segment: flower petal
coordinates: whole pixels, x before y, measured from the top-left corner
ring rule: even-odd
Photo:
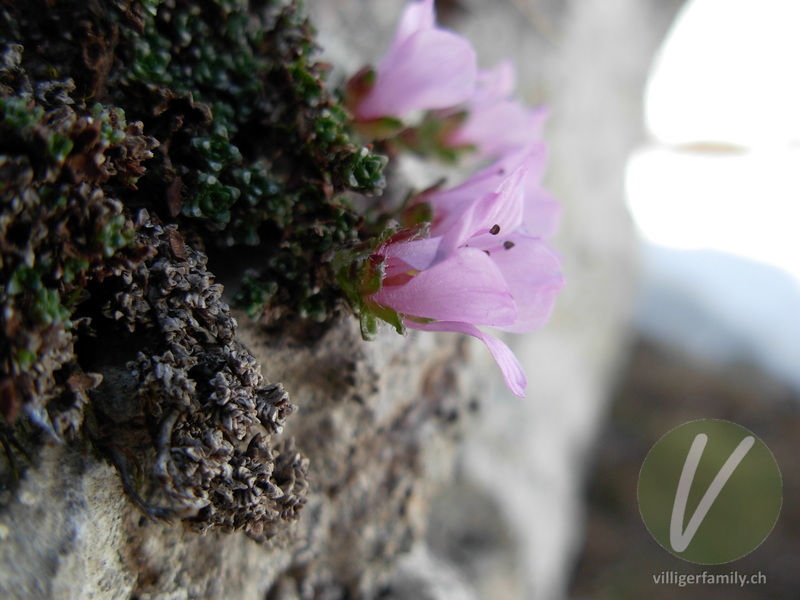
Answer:
[[[498,225],[500,231],[508,233],[515,231],[522,223],[524,200],[522,182],[525,176],[525,168],[521,167],[502,181],[496,192],[484,195],[465,205],[460,213],[451,212],[441,220],[437,219],[431,232],[443,236],[437,261],[448,255],[456,248],[466,244],[483,249],[486,244],[492,245],[496,236],[489,232]],[[434,216],[437,209],[434,197],[430,201],[434,208]]]
[[[496,64],[493,68],[479,71],[477,78],[475,91],[469,102],[471,106],[498,102],[504,100],[510,96],[516,86],[516,73],[513,61],[507,59],[503,59]]]
[[[423,0],[409,3],[405,8],[402,14],[395,36],[392,46],[387,54],[393,52],[393,49],[399,46],[412,35],[417,32],[434,28],[435,24],[435,13],[434,0]]]
[[[448,258],[413,276],[399,285],[385,285],[372,298],[377,302],[407,316],[443,320],[462,321],[482,325],[512,325],[517,317],[517,309],[500,270],[484,252],[470,248],[460,248]]]
[[[499,330],[515,333],[524,333],[532,331],[544,325],[550,317],[554,306],[556,296],[563,286],[564,282],[559,259],[551,249],[541,240],[526,236],[516,235],[509,238],[506,242],[508,249],[501,247],[492,254],[492,258],[504,276],[517,307],[518,313],[517,320],[511,325],[498,326]]]
[[[521,167],[527,169],[526,185],[530,182],[538,182],[542,176],[547,159],[547,150],[545,144],[539,141],[531,141],[523,147],[506,155],[502,158],[477,173],[473,179],[485,181],[487,186],[491,182],[495,187],[509,174]]]
[[[524,391],[527,386],[527,380],[521,365],[509,347],[498,339],[483,332],[475,326],[468,323],[442,321],[424,324],[411,322],[407,320],[405,325],[410,328],[427,331],[460,332],[477,338],[486,344],[502,373],[505,382],[510,391],[519,397],[524,398]]]
[[[557,231],[562,211],[561,205],[546,191],[538,187],[531,190],[526,190],[525,205],[523,219],[523,230],[528,236],[550,239]]]
[[[468,98],[473,89],[477,70],[475,52],[468,41],[453,33],[436,28],[416,32],[388,53],[377,70],[377,78],[374,86],[356,109],[358,119],[366,120],[388,116],[402,117],[415,110],[426,110],[450,107],[460,103]]]
[[[420,199],[430,203],[434,210],[434,223],[432,231],[434,235],[442,235],[468,207],[477,198],[496,192],[510,175],[520,168],[525,170],[524,185],[526,195],[529,189],[538,191],[539,184],[546,160],[546,149],[543,143],[533,143],[518,151],[509,155],[478,172],[453,188],[428,194]]]
[[[529,109],[514,100],[504,100],[488,106],[473,106],[465,122],[447,140],[447,145],[455,147],[469,145],[477,147],[477,157],[482,158],[494,156],[498,157],[523,147],[531,140],[540,138],[542,130],[547,114],[544,109]]]
[[[438,236],[434,238],[428,238],[418,239],[406,242],[387,244],[380,249],[379,253],[389,259],[398,259],[404,262],[409,268],[422,271],[430,267],[436,257],[441,240]],[[387,276],[391,275],[387,271]]]

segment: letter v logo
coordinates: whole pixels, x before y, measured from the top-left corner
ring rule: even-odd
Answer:
[[[652,447],[641,467],[637,489],[640,513],[649,532],[664,549],[683,560],[706,565],[727,563],[742,557],[757,548],[769,534],[778,519],[782,502],[782,483],[780,471],[774,457],[763,441],[747,429],[729,421],[707,419],[685,423],[668,432]]]
[[[695,437],[684,464],[674,500],[670,529],[670,544],[675,552],[681,552],[685,551],[722,489],[744,457],[752,447],[755,441],[754,436],[748,436],[742,440],[724,464],[706,491],[697,507],[684,531],[683,526],[687,502],[696,471],[708,440],[708,435],[700,433]]]

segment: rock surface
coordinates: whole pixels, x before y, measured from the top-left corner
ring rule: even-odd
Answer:
[[[284,436],[293,436],[311,462],[309,477],[313,487],[300,521],[270,543],[260,544],[243,535],[211,531],[201,536],[182,526],[150,522],[126,498],[115,469],[91,455],[60,445],[47,446],[0,513],[0,554],[3,560],[0,596],[11,598],[134,598],[144,599],[219,598],[263,598],[271,587],[275,598],[306,598],[375,597],[395,559],[422,536],[430,494],[439,481],[448,477],[462,418],[480,393],[466,385],[462,341],[423,335],[407,340],[387,331],[378,343],[364,345],[355,322],[348,320],[336,324],[315,344],[292,347],[286,338],[271,339],[251,330],[241,337],[268,370],[293,389],[300,409]]]

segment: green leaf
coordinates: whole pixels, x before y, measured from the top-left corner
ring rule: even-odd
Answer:
[[[361,332],[362,338],[366,341],[374,341],[378,331],[378,322],[376,316],[366,311],[361,311],[359,315]]]

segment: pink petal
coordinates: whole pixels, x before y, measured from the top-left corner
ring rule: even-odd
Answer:
[[[511,350],[500,340],[483,332],[475,326],[468,323],[456,322],[438,322],[422,324],[406,321],[406,326],[410,328],[428,331],[441,331],[465,333],[479,339],[486,344],[502,373],[505,382],[510,391],[519,397],[524,398],[524,391],[527,386],[527,379],[519,362]]]
[[[549,239],[555,234],[558,228],[562,211],[561,205],[547,192],[541,188],[537,187],[526,191],[525,205],[523,219],[523,230],[528,236]]]
[[[454,220],[473,202],[478,198],[495,192],[502,181],[511,171],[504,172],[503,176],[498,176],[498,172],[503,170],[499,167],[492,170],[486,169],[470,177],[457,186],[452,188],[427,194],[419,199],[430,203],[434,210],[434,233],[439,234],[448,227],[442,227],[442,223],[448,225]]]
[[[526,169],[525,189],[538,187],[538,183],[541,178],[546,161],[546,148],[542,142],[534,142],[519,150],[509,154],[502,159],[483,169],[451,189],[431,194],[425,200],[430,202],[434,207],[437,213],[437,218],[454,211],[464,209],[467,203],[478,197],[497,191],[502,182],[512,173],[520,168]]]
[[[498,327],[498,329],[514,333],[525,333],[537,329],[546,323],[550,317],[554,306],[556,296],[563,286],[564,282],[559,259],[545,243],[535,238],[517,235],[507,239],[513,246],[506,249],[501,245],[491,253],[491,257],[502,273],[507,283],[518,310],[517,320],[513,324]]]
[[[427,238],[398,243],[388,244],[384,246],[379,250],[379,254],[391,259],[398,259],[404,262],[409,268],[422,271],[430,267],[436,257],[441,240],[441,238]],[[391,275],[387,271],[387,277]]]
[[[479,180],[493,181],[497,184],[510,173],[519,168],[527,169],[526,185],[531,181],[540,181],[547,161],[547,149],[543,142],[534,140],[529,142],[524,146],[514,151],[510,152],[494,163],[480,171],[474,177]]]
[[[448,138],[447,144],[453,146],[474,145],[477,149],[479,157],[501,156],[523,147],[532,140],[540,139],[547,112],[542,109],[529,109],[514,100],[505,100],[486,106],[473,106],[465,123]]]
[[[434,28],[413,34],[387,54],[377,71],[377,79],[372,90],[362,101],[356,110],[358,118],[366,120],[388,116],[402,117],[415,110],[426,110],[450,107],[463,102],[472,92],[476,75],[476,55],[470,43],[456,34]]]
[[[489,232],[497,225],[502,232],[510,233],[518,228],[522,222],[524,200],[522,184],[526,171],[521,167],[501,182],[496,192],[484,195],[463,206],[460,212],[453,211],[441,220],[437,219],[432,230],[435,235],[442,235],[438,261],[443,256],[449,255],[455,248],[467,244],[481,248],[496,237]],[[430,202],[434,207],[434,216],[437,209],[435,198],[430,198]]]
[[[400,20],[392,46],[388,53],[392,53],[394,48],[399,46],[412,35],[417,32],[434,28],[435,24],[435,13],[434,0],[423,0],[408,4],[404,10]]]
[[[506,231],[513,231],[521,223],[523,204],[522,200],[523,186],[523,182],[526,178],[528,169],[526,164],[516,169],[511,175],[504,179],[498,187],[496,193],[499,197],[494,204],[494,213],[489,216],[489,220],[505,224]]]
[[[513,325],[517,316],[517,311],[507,285],[498,268],[484,252],[470,248],[462,248],[446,259],[419,273],[400,285],[385,285],[372,297],[380,304],[389,307],[407,316],[444,320],[453,320],[485,325]]]
[[[499,62],[491,69],[481,70],[478,74],[475,91],[469,102],[472,105],[502,101],[510,96],[516,86],[516,76],[515,67],[512,61],[508,59],[504,59]]]
[[[490,194],[475,199],[462,206],[458,212],[452,211],[441,220],[436,220],[431,232],[441,236],[442,240],[438,249],[437,262],[442,260],[453,253],[458,248],[466,244],[471,237],[482,230],[489,231],[493,225],[485,226],[489,216],[494,213],[494,203],[499,199],[499,194]]]

